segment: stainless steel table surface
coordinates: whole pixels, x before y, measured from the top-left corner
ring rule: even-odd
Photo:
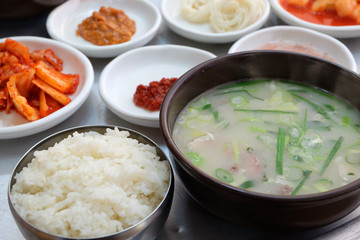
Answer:
[[[198,239],[292,239],[360,239],[360,207],[349,215],[339,221],[324,227],[305,231],[295,232],[269,232],[246,228],[227,222],[212,215],[195,202],[186,192],[180,180],[176,177],[175,186],[175,196],[169,217],[163,230],[158,237],[159,240]],[[7,201],[7,189],[11,172],[23,154],[33,145],[45,137],[60,130],[81,125],[100,124],[108,124],[128,127],[140,131],[154,140],[168,153],[159,129],[155,128],[148,128],[134,125],[119,118],[110,111],[102,101],[98,92],[98,82],[102,69],[114,58],[106,58],[102,59],[90,58],[95,72],[95,82],[91,93],[84,105],[68,119],[56,126],[48,130],[31,136],[14,139],[0,140],[0,240],[24,239],[17,228],[9,209]],[[48,37],[45,25],[47,14],[24,20],[0,20],[0,38],[23,35]],[[203,49],[211,52],[218,56],[225,55],[232,44],[206,44],[192,41],[184,38],[174,33],[163,23],[161,29],[153,40],[146,45],[169,44],[184,45]],[[356,59],[359,70],[360,68],[360,38],[356,39],[345,39],[341,40],[352,52]],[[272,15],[264,27],[284,24],[274,15]],[[151,0],[159,7],[162,0]]]

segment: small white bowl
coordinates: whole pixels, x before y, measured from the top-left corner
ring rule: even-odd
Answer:
[[[272,8],[279,18],[283,20],[285,22],[290,25],[292,25],[304,27],[324,33],[337,38],[351,38],[360,37],[360,25],[348,26],[330,26],[318,24],[313,24],[315,23],[308,22],[296,17],[287,11],[280,5],[279,0],[269,0]]]
[[[141,84],[146,85],[153,81],[158,81],[165,78],[179,77],[193,67],[216,56],[209,52],[195,48],[185,46],[171,45],[159,45],[155,46],[147,46],[129,51],[119,56],[113,60],[105,67],[100,76],[99,83],[99,93],[105,103],[112,112],[121,118],[131,123],[154,128],[159,127],[159,111],[151,112],[136,106],[133,101],[133,96],[136,90],[137,86]]]
[[[8,115],[5,110],[0,112],[0,139],[8,139],[26,136],[41,132],[54,126],[65,120],[78,110],[78,109],[85,101],[91,92],[94,80],[94,70],[88,58],[82,53],[76,49],[63,43],[54,40],[38,37],[25,36],[23,37],[8,37],[14,40],[23,43],[29,48],[30,52],[35,50],[51,48],[56,55],[63,60],[63,73],[79,74],[80,80],[78,87],[75,93],[68,95],[72,100],[69,104],[47,116],[38,120],[32,122],[28,122],[18,113],[13,108]],[[0,42],[4,42],[5,38],[0,40]]]
[[[143,0],[72,0],[64,3],[53,10],[49,15],[46,24],[47,31],[52,38],[69,44],[78,49],[88,56],[101,58],[118,56],[120,54],[124,52],[144,45],[150,41],[156,34],[161,24],[161,14],[157,7],[149,1]],[[85,40],[81,36],[76,36],[76,32],[78,25],[86,18],[91,16],[94,11],[99,11],[101,6],[111,7],[122,10],[127,14],[129,18],[135,21],[136,25],[136,32],[129,41],[124,43],[105,46],[98,46]]]
[[[357,64],[350,50],[340,41],[328,35],[312,30],[301,27],[289,26],[276,26],[274,27],[268,27],[249,34],[240,39],[232,45],[228,52],[229,53],[251,50],[260,50],[266,44],[285,44],[296,45],[316,51],[316,53],[325,56],[329,60],[348,68],[357,73]]]
[[[208,23],[198,24],[191,23],[184,19],[181,15],[181,1],[177,0],[162,0],[161,11],[163,17],[169,28],[178,34],[186,38],[197,41],[207,43],[224,43],[233,42],[245,35],[262,27],[265,23],[269,17],[270,13],[270,6],[268,0],[264,0],[265,6],[265,10],[264,14],[258,21],[247,27],[241,30],[237,31],[222,33],[217,33],[213,32],[213,31]]]

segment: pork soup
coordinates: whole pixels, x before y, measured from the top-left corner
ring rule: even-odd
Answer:
[[[174,126],[173,137],[178,148],[194,165],[213,177],[223,182],[233,186],[257,192],[282,195],[296,195],[323,192],[345,185],[357,179],[360,173],[360,115],[358,111],[346,102],[322,90],[289,81],[262,79],[237,82],[219,86],[208,91],[191,101],[182,111],[179,115]]]

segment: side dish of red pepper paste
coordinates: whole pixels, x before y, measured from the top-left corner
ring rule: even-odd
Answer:
[[[136,106],[141,107],[150,111],[158,111],[167,92],[172,85],[177,79],[178,78],[163,78],[159,81],[153,81],[147,86],[140,84],[137,88],[133,98],[133,100]]]

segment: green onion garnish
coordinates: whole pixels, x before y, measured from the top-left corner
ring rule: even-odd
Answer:
[[[217,168],[219,169],[216,169],[215,173],[217,178],[222,181],[226,183],[230,183],[234,180],[232,175],[231,174],[231,173],[226,170],[222,168]]]
[[[277,144],[276,165],[276,170],[277,174],[283,175],[283,155],[285,143],[285,131],[283,128],[279,127],[278,133]]]
[[[235,90],[228,90],[220,92],[215,94],[215,96],[227,94],[232,93],[236,93],[243,92],[247,94],[249,96],[255,99],[262,100],[260,101],[264,101],[264,99],[262,98],[257,97],[253,95],[246,90],[242,89],[237,89]]]
[[[238,108],[234,109],[234,111],[251,112],[267,113],[271,113],[288,114],[297,114],[297,112],[291,111],[274,110],[270,110],[258,109],[241,109]]]
[[[249,180],[245,182],[240,185],[239,184],[239,188],[246,189],[253,187],[255,185],[253,181],[251,180]]]
[[[319,175],[322,175],[326,169],[327,168],[334,157],[336,153],[339,149],[342,143],[344,138],[341,135],[333,147],[327,158],[324,163],[319,173]]]
[[[192,152],[188,152],[186,153],[185,154],[186,158],[190,160],[194,165],[198,167],[202,164],[203,160],[203,157],[198,153]]]
[[[320,106],[312,102],[305,98],[303,98],[303,97],[293,93],[291,93],[291,95],[310,105],[315,111],[322,115],[325,119],[330,120],[331,120],[331,119],[328,115],[326,111]]]
[[[304,184],[306,180],[311,176],[309,175],[313,172],[309,170],[303,170],[303,177],[302,179],[297,186],[292,192],[291,195],[296,195],[297,193]]]

